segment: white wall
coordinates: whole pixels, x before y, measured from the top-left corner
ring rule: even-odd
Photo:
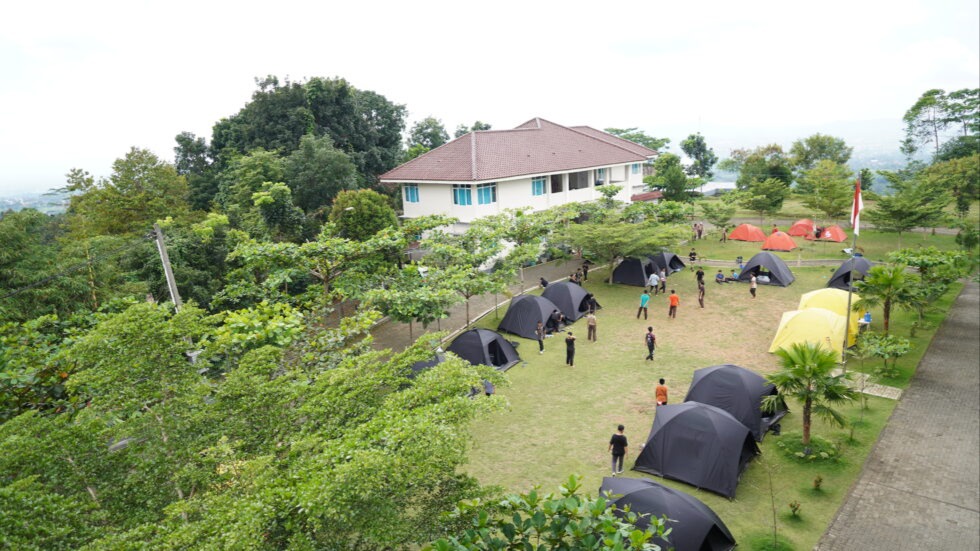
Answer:
[[[588,188],[568,190],[567,175],[563,175],[563,192],[551,193],[550,176],[545,183],[545,195],[532,196],[532,181],[530,177],[497,182],[497,202],[489,205],[479,205],[475,185],[472,190],[473,205],[464,206],[454,205],[452,201],[452,183],[438,184],[418,184],[419,202],[415,203],[403,202],[404,216],[410,218],[431,214],[442,214],[458,218],[461,223],[468,223],[480,217],[501,212],[506,209],[523,208],[541,210],[571,202],[581,202],[595,200],[601,198],[601,194],[597,192],[593,182],[594,172],[590,172],[590,184]],[[614,183],[624,188],[615,197],[620,201],[629,202],[635,186],[642,186],[642,170],[637,174],[632,174],[630,165],[606,167],[607,172],[615,180],[626,180]],[[404,189],[401,194],[404,200]]]

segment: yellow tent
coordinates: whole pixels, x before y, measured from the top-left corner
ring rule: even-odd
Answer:
[[[823,308],[806,308],[808,309],[784,312],[769,351],[771,353],[781,348],[787,348],[797,342],[809,342],[819,344],[840,354],[842,351],[846,321],[844,317]],[[849,345],[853,345],[856,335],[856,331],[849,334]]]
[[[803,310],[809,308],[822,308],[835,313],[843,317],[847,318],[847,313],[848,295],[847,291],[834,288],[824,288],[802,294],[799,304],[798,309]],[[858,332],[859,325],[858,323],[862,314],[857,312],[851,311],[849,328],[852,340]],[[851,297],[851,305],[860,300],[860,296],[855,293]]]

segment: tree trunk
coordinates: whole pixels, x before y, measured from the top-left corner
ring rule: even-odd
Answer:
[[[889,327],[891,308],[891,299],[885,299],[883,306],[883,324],[885,336],[889,334]]]
[[[809,454],[808,450],[810,442],[811,416],[812,402],[811,398],[807,398],[804,403],[802,414],[803,432],[803,439],[804,453]]]

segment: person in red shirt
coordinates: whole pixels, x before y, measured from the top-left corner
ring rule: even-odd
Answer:
[[[676,293],[674,289],[671,289],[671,293],[669,297],[669,308],[668,317],[672,319],[676,317],[677,308],[679,305],[679,297]]]

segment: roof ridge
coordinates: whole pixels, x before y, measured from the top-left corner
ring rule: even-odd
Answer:
[[[473,180],[477,180],[477,169],[476,136],[474,131],[469,134],[472,136],[470,140],[471,144],[471,176]]]
[[[570,130],[577,133],[613,146],[628,152],[633,153],[629,149],[614,141],[604,139],[579,130],[576,128],[588,128],[597,132],[624,140],[643,148],[657,153],[656,151],[621,137],[615,136],[604,131],[593,128],[587,125],[582,125],[578,127],[565,127]]]

